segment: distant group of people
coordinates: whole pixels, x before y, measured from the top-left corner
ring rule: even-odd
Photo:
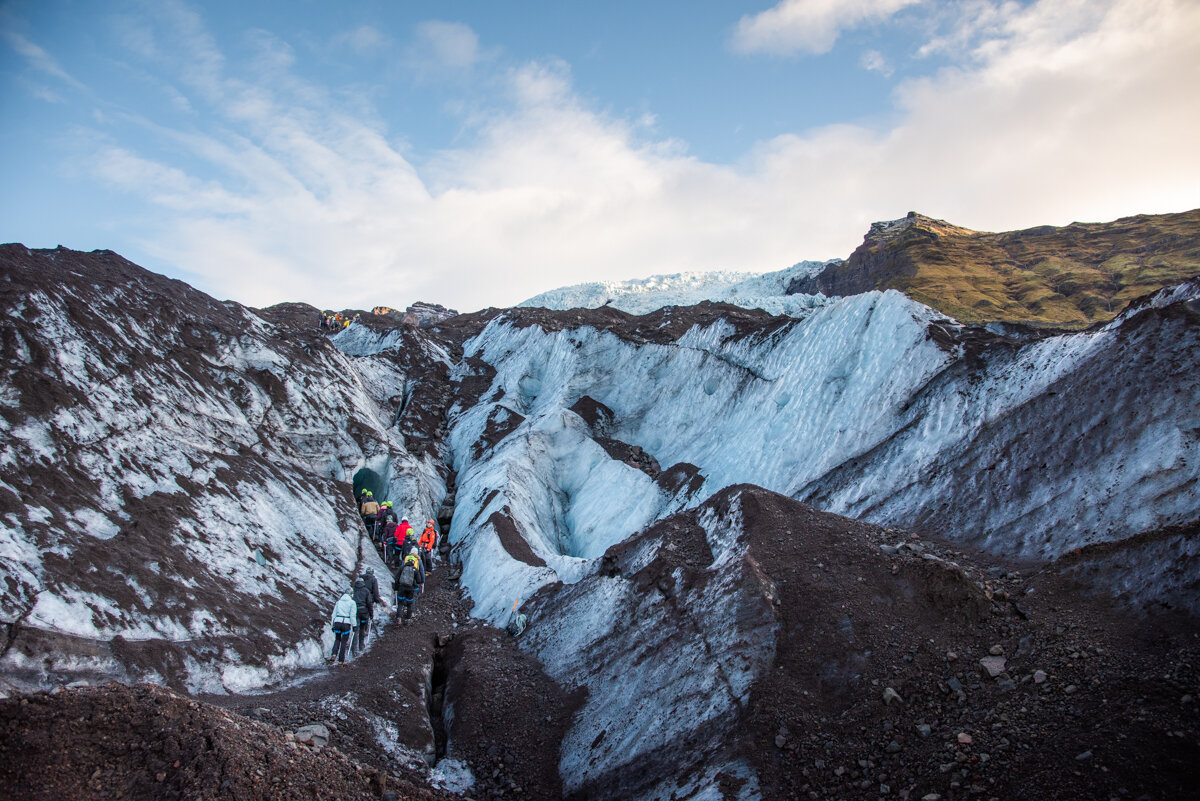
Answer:
[[[391,501],[377,502],[370,490],[363,489],[358,496],[359,510],[364,526],[392,574],[395,603],[393,620],[411,619],[416,599],[424,588],[426,577],[433,572],[433,552],[439,536],[434,519],[428,520],[422,534],[418,536],[407,517],[397,518]],[[376,604],[383,603],[373,569],[369,568],[357,579],[335,604],[331,622],[336,641],[328,661],[344,664],[347,648],[352,656],[362,650],[365,645]]]
[[[353,322],[358,322],[361,316],[361,313],[355,313],[353,317],[339,312],[335,313],[331,311],[324,311],[320,313],[320,327],[324,330],[335,331],[339,331],[347,327]]]

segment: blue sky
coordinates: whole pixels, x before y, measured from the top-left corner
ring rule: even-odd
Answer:
[[[694,270],[775,270],[801,260],[848,256],[872,220],[900,217],[912,208],[974,229],[999,230],[1200,207],[1200,46],[1200,4],[1193,0],[961,0],[785,0],[781,2],[531,3],[463,2],[83,2],[12,0],[0,4],[0,165],[7,180],[0,204],[0,239],[37,247],[108,248],[211,293],[259,306],[291,299],[332,307],[435,301],[464,310],[509,305],[559,285]]]

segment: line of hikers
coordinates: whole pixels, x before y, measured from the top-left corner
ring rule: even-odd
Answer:
[[[398,569],[403,559],[415,551],[419,557],[425,573],[432,573],[433,567],[432,555],[438,541],[438,533],[434,519],[427,520],[423,532],[418,536],[407,517],[397,518],[391,501],[376,502],[371,491],[363,489],[359,496],[360,512],[365,527],[386,565],[394,571]]]
[[[336,313],[329,311],[322,311],[320,314],[320,327],[324,330],[339,331],[347,327],[353,322],[358,322],[362,314],[356,313],[351,317],[340,312]]]
[[[359,493],[359,508],[363,523],[393,576],[393,587],[396,604],[392,620],[411,620],[416,599],[424,587],[426,576],[433,572],[433,550],[439,537],[434,520],[429,520],[423,533],[418,538],[406,516],[397,521],[391,501],[376,502],[371,491],[364,489]],[[336,603],[331,620],[335,641],[329,660],[344,663],[348,646],[352,656],[360,652],[365,646],[375,605],[382,602],[373,568],[367,568],[363,575],[357,578]]]

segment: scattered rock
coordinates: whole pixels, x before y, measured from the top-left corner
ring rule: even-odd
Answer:
[[[1006,660],[1003,656],[988,656],[980,659],[979,663],[991,678],[995,678],[1005,672]]]
[[[887,687],[883,693],[883,699],[885,703],[890,706],[895,702],[904,703],[902,698],[892,687]]]
[[[990,655],[995,656],[1001,656],[1004,654],[1004,650],[1002,646],[997,644],[991,646],[989,650]]]
[[[960,732],[957,736],[957,741],[961,744],[969,745],[973,743],[973,739],[971,735],[965,732]]]
[[[1042,684],[1047,680],[1048,676],[1044,670],[1039,669],[1034,672],[1033,676],[1033,680],[1035,684]]]
[[[323,724],[317,723],[304,726],[297,729],[294,735],[296,740],[301,743],[311,747],[320,748],[328,744],[330,737],[329,729]]]

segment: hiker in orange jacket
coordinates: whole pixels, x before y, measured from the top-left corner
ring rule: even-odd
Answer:
[[[437,533],[434,520],[428,520],[426,527],[418,541],[418,544],[421,550],[421,557],[427,574],[432,573],[432,552],[437,540]]]

